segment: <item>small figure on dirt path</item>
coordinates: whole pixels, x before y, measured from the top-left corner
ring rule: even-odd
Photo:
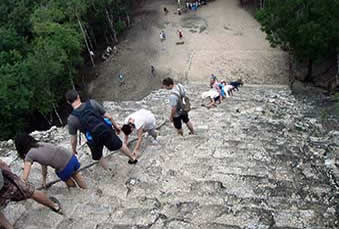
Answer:
[[[183,35],[182,31],[178,30],[177,30],[179,38],[180,39],[184,38],[183,37]]]
[[[161,31],[160,34],[160,40],[162,41],[166,39],[166,35],[164,31]]]
[[[122,73],[119,74],[120,87],[125,84],[124,77]]]
[[[155,75],[155,69],[153,65],[151,65],[151,73],[154,78]]]
[[[112,49],[110,46],[107,46],[106,50],[106,54],[107,52],[110,56],[111,55],[113,50]]]
[[[114,46],[113,49],[113,51],[115,55],[118,54],[118,50],[116,46]]]

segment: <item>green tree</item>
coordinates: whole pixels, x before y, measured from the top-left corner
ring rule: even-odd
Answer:
[[[31,117],[38,113],[45,117],[56,110],[57,105],[64,102],[64,92],[70,88],[77,73],[83,62],[84,48],[94,50],[97,42],[110,42],[115,39],[107,39],[106,34],[116,38],[117,33],[123,30],[122,22],[127,15],[131,0],[7,0],[1,0],[0,5],[0,116],[0,139],[5,139],[13,136],[15,132],[27,129]]]
[[[267,38],[273,47],[278,46],[288,50],[300,60],[308,62],[308,72],[305,81],[312,81],[312,67],[314,62],[326,58],[333,55],[337,52],[339,45],[339,0],[287,0],[283,1],[279,0],[265,0],[265,8],[257,11],[257,18],[262,26],[262,30],[266,32]]]

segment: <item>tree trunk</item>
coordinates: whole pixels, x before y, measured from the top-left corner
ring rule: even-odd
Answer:
[[[43,116],[41,117],[45,117],[44,118],[47,122],[49,125],[50,126],[52,126],[52,122],[42,113],[39,113]]]
[[[118,39],[117,34],[115,30],[113,25],[113,21],[109,15],[108,11],[109,10],[105,9],[106,13],[106,18],[107,16],[108,23],[112,31],[114,39],[115,42],[118,43]]]
[[[86,36],[88,39],[89,45],[91,50],[94,50],[94,46],[93,46],[91,38],[89,32],[88,34],[88,29],[86,25],[84,27],[84,31]]]
[[[105,33],[104,37],[107,45],[108,44],[110,43],[110,42],[108,38],[107,39],[107,34]]]
[[[97,42],[95,34],[93,31],[93,29],[91,26],[91,34],[95,35],[93,37],[94,42],[93,40],[94,43],[94,46],[97,47]]]
[[[86,46],[91,60],[93,66],[95,66],[94,60],[92,54],[91,56],[91,51],[87,40],[86,35],[83,28],[79,18],[77,15],[77,19],[81,30],[83,35]]]
[[[75,90],[75,86],[74,83],[71,72],[69,69],[69,77],[72,88],[73,89]]]
[[[129,13],[126,13],[127,23],[127,27],[130,27],[130,18],[128,14]]]
[[[106,15],[110,28],[112,31],[115,42],[118,43],[117,35],[113,25],[113,22],[109,14],[107,9],[105,9],[106,13]]]
[[[313,70],[313,60],[310,58],[308,62],[308,71],[306,76],[304,80],[306,82],[313,82],[312,74]]]
[[[337,57],[337,76],[339,76],[339,52],[338,50]]]
[[[289,52],[288,56],[289,72],[289,85],[291,89],[293,89],[293,85],[295,81],[295,76],[293,70],[293,57]]]
[[[53,104],[53,108],[56,115],[58,119],[60,124],[63,126],[64,125],[62,120],[58,112],[57,111],[55,104]]]

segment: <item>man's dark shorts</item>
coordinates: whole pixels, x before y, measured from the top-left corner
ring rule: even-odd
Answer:
[[[114,151],[120,149],[122,146],[122,142],[120,138],[116,135],[113,129],[112,130],[106,131],[99,136],[97,137],[93,136],[94,142],[89,142],[87,143],[91,151],[93,160],[100,160],[103,155],[103,148],[104,146],[110,150],[110,151]]]
[[[35,190],[34,186],[30,184],[25,182],[20,178],[11,172],[3,170],[4,181],[4,185],[2,189],[0,191],[0,209],[2,209],[11,201],[18,201],[25,200],[31,198]]]
[[[182,114],[178,117],[174,117],[173,120],[174,127],[177,129],[181,129],[182,127],[182,120],[185,123],[189,122],[189,120],[188,113],[183,113],[185,114]]]

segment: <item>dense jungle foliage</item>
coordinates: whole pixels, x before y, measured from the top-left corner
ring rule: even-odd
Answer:
[[[76,75],[77,71],[84,62],[83,56],[88,57],[89,50],[95,50],[98,44],[111,44],[117,41],[117,35],[124,30],[129,22],[128,14],[132,0],[6,0],[0,0],[0,75],[1,79],[0,86],[0,139],[11,137],[18,131],[26,130],[30,124],[32,117],[39,115],[50,121],[50,113],[56,113],[57,105],[64,100],[64,92],[73,86],[73,79]]]
[[[262,26],[262,30],[266,32],[267,38],[270,42],[272,46],[279,46],[292,53],[297,59],[308,63],[308,73],[305,80],[312,81],[312,67],[315,62],[324,59],[334,56],[339,52],[339,0],[287,0],[283,1],[279,0],[265,0],[263,9],[259,10],[256,17]]]

